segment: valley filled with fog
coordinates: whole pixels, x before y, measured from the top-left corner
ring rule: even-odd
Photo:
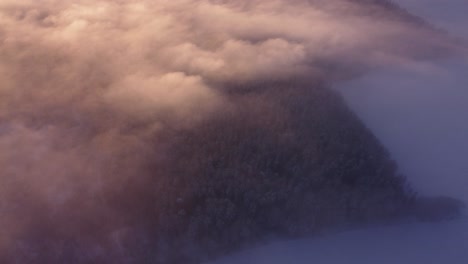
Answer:
[[[417,191],[425,195],[448,195],[468,202],[468,123],[466,119],[468,112],[468,59],[456,57],[405,67],[386,67],[358,79],[343,82],[335,87],[344,97],[349,105],[384,144],[398,163],[402,172],[406,175]],[[451,221],[428,223],[409,223],[344,232],[315,238],[290,241],[277,241],[262,247],[247,250],[212,263],[221,264],[281,264],[292,263],[347,264],[351,263],[368,264],[389,264],[393,263],[410,264],[459,264],[468,263],[468,219],[465,217]],[[464,0],[401,0],[397,2],[414,14],[422,17],[437,27],[446,30],[453,35],[468,38],[468,16],[468,3]]]

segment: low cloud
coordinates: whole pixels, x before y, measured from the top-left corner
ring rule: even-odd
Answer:
[[[334,81],[364,73],[372,68],[390,65],[414,67],[425,71],[428,66],[423,60],[453,53],[462,50],[445,35],[435,31],[396,7],[351,0],[316,1],[294,0],[255,1],[131,0],[108,1],[100,0],[26,0],[22,1],[0,0],[0,179],[2,226],[9,232],[1,236],[0,246],[9,244],[32,224],[28,221],[17,221],[31,216],[37,206],[52,215],[62,205],[78,197],[95,201],[111,186],[119,186],[141,172],[149,159],[163,161],[170,139],[158,136],[177,128],[187,129],[218,113],[231,110],[236,101],[231,98],[238,91],[225,88],[233,84],[240,85],[296,79]]]

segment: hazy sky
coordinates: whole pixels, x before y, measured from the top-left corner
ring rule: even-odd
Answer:
[[[408,8],[412,12],[423,17],[435,25],[441,28],[449,31],[455,34],[468,36],[468,27],[466,26],[468,21],[467,15],[468,11],[468,2],[464,0],[396,0],[400,5]]]
[[[410,71],[394,67],[343,85],[346,89],[342,89],[351,105],[391,151],[403,170],[420,191],[430,194],[448,194],[467,199],[466,188],[468,184],[468,123],[464,121],[468,115],[468,66],[466,58],[454,58],[433,62],[434,71],[430,73]],[[468,2],[461,0],[438,1],[434,0],[402,0],[398,2],[412,12],[423,17],[435,25],[447,30],[457,36],[468,37],[467,27],[468,23]]]
[[[461,198],[468,202],[467,188],[468,184],[468,108],[468,64],[465,58],[437,62],[433,66],[437,69],[431,74],[392,67],[372,74],[361,79],[343,84],[339,87],[352,107],[365,122],[390,150],[403,170],[418,190],[427,195],[444,194]],[[219,264],[284,264],[288,263],[303,264],[315,263],[326,264],[391,264],[395,263],[408,264],[468,264],[468,254],[466,248],[468,237],[468,222],[466,217],[456,221],[439,223],[419,223],[364,230],[360,230],[322,237],[288,242],[280,242],[260,248],[248,250],[217,262]],[[468,37],[468,2],[464,0],[397,0],[403,6],[408,7],[410,11],[455,34]]]

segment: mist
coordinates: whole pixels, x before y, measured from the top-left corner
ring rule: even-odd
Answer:
[[[466,133],[468,128],[463,120],[467,110],[465,104],[467,95],[465,87],[467,66],[466,61],[460,60],[453,60],[437,64],[441,71],[431,75],[393,70],[380,73],[349,85],[356,86],[354,91],[342,89],[349,103],[389,149],[407,175],[412,175],[410,179],[420,191],[429,194],[451,194],[466,200],[466,177],[467,169],[465,159],[468,153]],[[370,89],[378,84],[382,84],[376,89]]]
[[[432,62],[428,72],[399,67],[386,67],[363,77],[341,83],[335,87],[344,97],[350,106],[390,151],[409,180],[418,191],[427,195],[449,195],[467,201],[468,171],[466,160],[468,156],[468,127],[464,121],[468,111],[466,101],[468,97],[467,83],[468,61],[462,56]],[[385,227],[377,227],[335,234],[317,238],[274,243],[267,246],[249,250],[222,260],[217,263],[340,263],[448,263],[459,264],[468,262],[466,243],[468,236],[468,223],[465,217],[461,219],[440,223],[406,223]],[[464,1],[401,0],[396,2],[412,13],[421,17],[436,27],[466,40],[468,36],[466,29],[468,4]]]
[[[468,126],[462,121],[468,110],[465,103],[468,93],[466,89],[468,65],[466,56],[444,60],[434,63],[434,70],[430,73],[425,73],[399,70],[395,68],[380,72],[372,76],[344,86],[351,85],[355,89],[341,89],[348,101],[366,123],[387,146],[399,162],[400,166],[422,192],[433,194],[451,194],[467,200],[465,186],[467,186],[466,177],[468,170],[465,160],[468,153],[467,136]],[[463,1],[447,1],[443,3],[436,1],[401,1],[401,5],[407,7],[414,13],[428,20],[436,26],[464,39],[468,39],[468,33],[465,26],[468,21],[464,14],[468,7]]]
[[[384,5],[367,1],[334,0],[330,1],[203,1],[181,0],[169,1],[125,0],[120,1],[56,0],[26,1],[0,0],[0,169],[1,213],[0,252],[9,260],[12,254],[24,263],[38,263],[32,251],[41,249],[41,242],[52,240],[58,249],[80,233],[78,251],[90,253],[78,260],[75,253],[61,252],[78,263],[86,263],[90,257],[114,259],[124,263],[136,263],[134,259],[122,255],[119,237],[131,233],[131,238],[143,243],[146,229],[125,229],[145,214],[148,205],[135,202],[144,199],[158,202],[150,209],[162,212],[167,204],[185,203],[180,197],[188,186],[172,180],[174,175],[197,169],[197,164],[185,164],[186,168],[180,169],[175,153],[186,143],[185,139],[204,130],[198,129],[213,120],[228,119],[239,112],[244,116],[264,116],[265,131],[270,123],[291,121],[274,100],[284,95],[273,96],[267,91],[278,83],[300,83],[295,96],[317,83],[326,83],[341,91],[351,106],[390,151],[417,190],[431,194],[448,194],[461,198],[463,177],[468,171],[462,159],[467,150],[462,121],[464,90],[457,85],[467,80],[463,75],[465,62],[452,62],[448,60],[466,55],[466,47],[456,37],[464,30],[458,26],[448,33],[436,30],[422,20],[391,4]],[[161,215],[143,220],[147,226]],[[453,175],[450,181],[439,178],[443,175]],[[157,195],[171,189],[167,197]],[[448,132],[453,133],[447,142],[444,137]],[[246,87],[255,92],[252,96],[245,91]],[[433,63],[444,59],[448,65]],[[232,126],[242,122],[233,118]],[[408,120],[408,112],[413,113],[413,120]],[[156,193],[149,185],[156,183]],[[415,146],[408,150],[408,141]],[[423,130],[431,134],[420,135]],[[95,240],[104,237],[105,242]]]

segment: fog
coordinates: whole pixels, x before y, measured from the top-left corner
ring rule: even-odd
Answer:
[[[342,0],[325,1],[285,0],[264,1],[122,0],[117,1],[91,0],[0,0],[0,214],[0,253],[10,253],[14,247],[22,252],[32,252],[28,239],[57,233],[72,237],[84,231],[106,233],[102,248],[83,241],[87,251],[97,250],[102,256],[118,250],[107,234],[124,226],[121,214],[108,206],[109,196],[135,182],[143,186],[153,173],[163,180],[178,163],[167,155],[175,140],[172,131],[189,130],[211,117],[235,110],[233,95],[242,92],[230,88],[292,79],[322,81],[332,84],[344,94],[349,103],[390,150],[417,189],[429,194],[443,193],[462,198],[464,177],[468,172],[462,158],[467,152],[462,112],[467,113],[463,100],[467,96],[458,84],[466,81],[464,62],[454,61],[439,62],[465,54],[467,48],[448,35],[431,29],[423,22],[397,8]],[[458,20],[445,20],[434,10],[424,8],[420,14],[442,28],[450,28],[453,35],[466,33]],[[94,231],[105,223],[109,230]],[[103,249],[111,243],[109,253]]]
[[[438,63],[439,71],[433,74],[424,74],[394,70],[382,72],[350,84],[354,89],[342,89],[349,103],[367,124],[378,136],[390,150],[399,163],[401,168],[420,191],[429,194],[444,194],[466,199],[466,192],[468,168],[466,162],[468,151],[467,124],[463,121],[468,111],[466,104],[468,93],[466,89],[468,65],[464,60],[458,61],[454,60]]]
[[[463,121],[468,111],[466,103],[468,96],[467,84],[468,60],[464,57],[455,59],[440,61],[434,64],[434,72],[428,74],[390,69],[351,84],[355,89],[342,89],[348,101],[359,114],[392,152],[402,168],[421,191],[434,194],[442,193],[455,195],[466,199],[466,189],[468,177],[468,168],[465,160],[468,155],[468,125]],[[468,39],[468,31],[466,31],[468,4],[464,1],[450,0],[452,1],[400,1],[402,6],[407,6],[412,12],[423,17],[435,25],[453,34]]]
[[[468,113],[468,74],[468,60],[463,57],[432,61],[429,72],[392,67],[388,67],[358,79],[341,83],[335,87],[341,92],[351,107],[384,144],[398,162],[401,169],[419,192],[429,195],[445,194],[468,201],[467,191],[468,181],[468,125],[465,120]],[[275,243],[256,249],[250,249],[215,263],[225,264],[232,263],[270,263],[274,264],[293,263],[334,263],[405,263],[409,264],[430,263],[441,263],[460,264],[468,262],[467,244],[468,238],[468,221],[465,217],[457,220],[439,223],[408,223],[386,227],[377,227],[329,235],[317,238]],[[422,17],[435,26],[460,37],[468,38],[467,24],[468,3],[463,0],[401,0],[397,2],[411,12]]]
[[[350,104],[366,123],[379,137],[391,151],[403,169],[421,191],[432,194],[450,194],[467,200],[465,185],[468,186],[468,168],[465,160],[468,155],[468,125],[463,121],[468,111],[466,103],[468,96],[467,83],[468,61],[465,56],[451,59],[434,62],[434,71],[430,73],[424,73],[391,69],[346,85],[354,86],[354,89],[341,89]],[[408,7],[413,13],[426,19],[436,26],[464,39],[468,39],[468,31],[466,31],[468,4],[464,1],[451,0],[451,1],[400,1],[400,5]]]

